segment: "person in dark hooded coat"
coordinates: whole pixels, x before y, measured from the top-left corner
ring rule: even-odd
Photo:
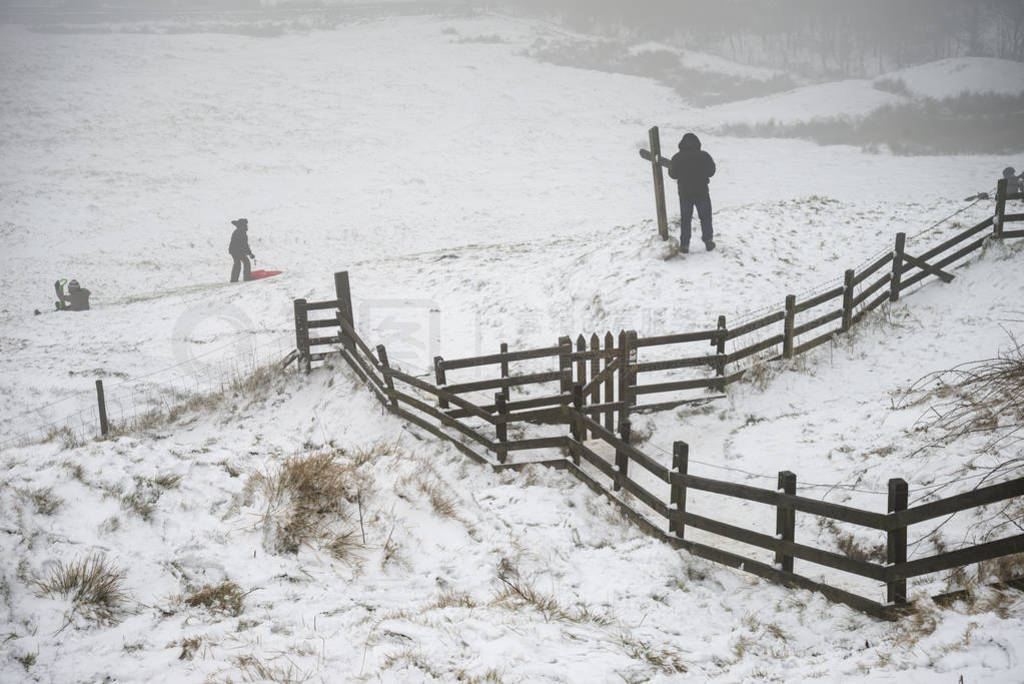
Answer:
[[[248,226],[246,218],[240,218],[230,222],[236,227],[231,236],[229,247],[229,253],[234,259],[230,282],[237,282],[241,269],[244,281],[252,281],[250,258],[255,259],[248,244],[247,231]]]
[[[55,282],[55,289],[58,299],[56,303],[56,310],[73,311],[85,311],[90,309],[89,302],[90,290],[80,287],[78,281],[74,279],[67,283],[68,287],[67,292],[64,292],[63,285],[65,281],[59,280]]]
[[[708,251],[714,249],[711,200],[709,190],[709,181],[716,171],[716,165],[711,155],[701,149],[701,142],[694,133],[688,132],[682,138],[678,146],[679,151],[672,157],[668,173],[671,178],[677,181],[681,213],[681,222],[680,252],[688,252],[690,239],[693,210],[696,208],[701,224],[702,239]]]

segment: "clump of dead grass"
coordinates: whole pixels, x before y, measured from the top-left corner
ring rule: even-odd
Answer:
[[[244,608],[243,604],[246,593],[235,582],[225,581],[217,585],[204,585],[203,588],[184,599],[185,605],[192,607],[203,607],[212,613],[235,617],[241,614]]]
[[[124,587],[125,572],[98,553],[69,563],[59,562],[46,578],[35,581],[39,596],[67,598],[71,603],[71,611],[68,617],[69,621],[76,613],[99,624],[114,623],[129,597]]]
[[[351,463],[342,460],[338,451],[289,458],[275,473],[258,473],[251,477],[247,487],[263,496],[266,505],[261,520],[265,535],[264,546],[273,553],[297,553],[302,545],[325,549],[338,559],[351,558],[362,545],[354,530],[359,524],[355,508],[360,507],[364,492],[370,490],[370,479]]]

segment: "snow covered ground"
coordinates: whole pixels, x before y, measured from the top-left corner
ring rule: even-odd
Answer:
[[[994,611],[930,608],[898,625],[880,624],[812,594],[782,589],[696,559],[648,539],[573,480],[545,470],[495,475],[384,415],[344,368],[268,380],[256,394],[193,410],[180,422],[102,442],[15,445],[69,414],[79,429],[93,429],[93,380],[104,378],[114,417],[221,384],[224,372],[282,356],[290,347],[293,298],[328,299],[334,270],[350,271],[358,325],[369,341],[400,349],[410,325],[416,333],[400,361],[422,373],[431,358],[553,344],[558,336],[632,328],[651,335],[707,327],[722,313],[734,320],[838,277],[889,246],[896,231],[915,235],[964,206],[961,197],[990,188],[1009,159],[990,157],[897,158],[795,141],[701,137],[721,168],[712,186],[720,250],[665,260],[651,220],[650,168],[636,156],[650,125],[660,125],[666,151],[685,130],[711,127],[717,109],[687,110],[671,91],[647,80],[534,62],[522,53],[548,26],[488,17],[401,17],[273,37],[215,34],[58,34],[1,26],[0,227],[0,373],[2,555],[0,679],[18,681],[313,679],[588,681],[708,679],[963,681],[1017,681],[1023,675],[1021,601],[1011,595]],[[904,476],[915,495],[961,491],[999,454],[979,455],[978,441],[918,453],[929,438],[914,427],[923,407],[892,411],[893,398],[924,374],[997,354],[1024,332],[1021,246],[991,246],[950,285],[929,284],[855,335],[713,405],[653,415],[635,427],[645,451],[665,458],[675,438],[691,443],[691,472],[769,486],[779,469],[794,470],[808,494],[883,511],[886,479]],[[359,530],[358,559],[304,545],[296,555],[277,553],[262,517],[271,505],[249,481],[255,473],[273,474],[289,456],[336,450],[366,484],[359,524],[350,506],[345,533]],[[33,580],[95,550],[126,571],[127,600],[116,625],[95,627],[63,599],[38,597]],[[829,95],[724,105],[756,120],[800,114],[821,102],[855,115],[866,84],[821,85]],[[227,284],[229,220],[247,215],[257,265],[286,271],[272,280],[244,285]],[[94,293],[89,314],[50,313],[52,281],[75,277]],[[182,599],[227,580],[247,592],[239,614],[186,605]],[[956,518],[939,540],[955,546],[980,521]],[[797,537],[839,543],[807,515]],[[739,521],[763,513],[695,500]],[[946,223],[910,242],[929,245],[957,229]],[[917,598],[945,588],[939,577],[910,586]],[[966,226],[992,212],[983,202],[957,217]],[[389,445],[365,464],[355,455],[377,443]]]

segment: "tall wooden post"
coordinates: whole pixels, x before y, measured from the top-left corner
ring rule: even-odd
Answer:
[[[663,170],[661,163],[660,137],[658,127],[654,126],[649,131],[649,139],[657,218],[659,234],[662,240],[668,240],[668,227]]]
[[[349,282],[348,271],[343,271],[334,273],[336,296],[338,304],[337,315],[340,320],[344,320],[351,329],[355,330],[353,312]],[[340,334],[343,346],[351,353],[355,354],[355,341],[348,336],[342,328]]]
[[[843,302],[841,332],[848,332],[852,324],[855,272],[851,269],[845,271],[844,279]]]
[[[783,342],[783,358],[790,359],[793,355],[794,337],[795,313],[796,299],[795,295],[787,295],[785,302],[784,337]]]
[[[1003,229],[1005,214],[1006,198],[1008,191],[1008,182],[1006,178],[1002,178],[997,182],[996,203],[995,213],[993,223],[994,227],[993,232],[994,237],[998,238],[1002,238]]]
[[[901,232],[897,234],[896,239],[892,270],[892,275],[890,283],[890,302],[898,302],[901,283],[901,279],[903,268],[903,258],[905,247],[906,234]]]
[[[104,393],[102,380],[96,379],[96,386],[99,418],[100,426],[100,431],[102,436],[107,436],[109,431],[109,427],[106,410]]]
[[[901,527],[887,531],[887,567],[905,563],[907,559],[907,526]],[[888,504],[887,509],[889,514],[906,510],[908,505],[908,486],[905,480],[898,478],[893,478],[888,481]],[[887,604],[906,604],[906,579],[887,583]]]
[[[777,508],[777,518],[776,535],[780,540],[793,542],[795,538],[795,511],[791,506],[780,504]],[[778,490],[785,494],[796,495],[796,475],[789,471],[779,471],[778,476]],[[785,572],[793,572],[793,557],[778,550],[775,556],[775,562]]]
[[[672,482],[670,492],[670,509],[680,516],[686,512],[686,486],[685,479],[688,469],[688,444],[682,441],[675,441],[673,445],[673,470],[675,478]],[[685,523],[681,517],[670,523],[669,531],[674,533],[680,539],[684,538]]]

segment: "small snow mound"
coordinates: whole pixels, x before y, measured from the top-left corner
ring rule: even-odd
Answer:
[[[994,58],[955,58],[942,60],[900,70],[878,77],[874,82],[901,81],[906,86],[911,95],[939,99],[955,97],[963,93],[991,93],[1011,96],[1024,94],[1024,63]]]
[[[666,240],[662,240],[658,234],[652,234],[639,244],[635,255],[637,259],[644,260],[653,260],[655,259],[665,261],[677,256],[679,252],[679,243],[677,238],[670,237]]]

